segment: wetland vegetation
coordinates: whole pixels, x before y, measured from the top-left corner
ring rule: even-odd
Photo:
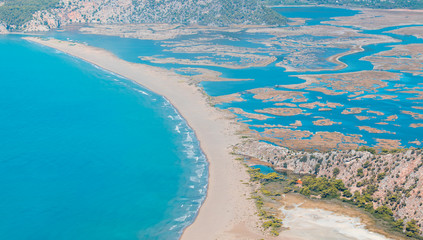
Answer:
[[[356,191],[352,193],[342,180],[334,178],[337,175],[329,177],[318,177],[314,175],[300,175],[286,172],[282,173],[273,172],[265,174],[261,173],[260,168],[253,168],[249,167],[247,171],[250,175],[250,180],[259,185],[258,189],[253,197],[258,208],[258,213],[262,220],[262,226],[264,230],[270,229],[271,234],[275,235],[279,235],[280,231],[283,231],[283,217],[280,217],[276,208],[268,205],[275,205],[275,202],[282,201],[281,196],[284,194],[297,193],[311,199],[342,201],[365,211],[373,216],[377,221],[378,226],[388,231],[394,231],[400,233],[409,238],[418,239],[423,239],[420,235],[420,228],[415,220],[413,219],[407,221],[403,219],[395,219],[392,209],[387,205],[383,205],[378,207],[374,207],[374,194],[377,190],[377,186],[369,184],[363,191]],[[398,201],[398,196],[392,195],[387,201]]]

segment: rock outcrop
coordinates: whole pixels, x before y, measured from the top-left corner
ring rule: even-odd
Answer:
[[[193,24],[215,26],[227,26],[235,24],[251,24],[282,25],[286,23],[286,19],[271,9],[261,4],[256,0],[234,0],[230,1],[222,0],[152,0],[61,0],[57,7],[46,10],[38,11],[32,15],[32,19],[21,26],[10,26],[10,29],[14,29],[28,31],[45,31],[69,24],[89,24],[93,23],[98,24],[118,24],[141,23],[155,23],[184,24],[189,25]],[[10,11],[20,11],[14,8]]]
[[[0,24],[0,34],[4,34],[8,33],[8,31],[5,25],[1,23]]]

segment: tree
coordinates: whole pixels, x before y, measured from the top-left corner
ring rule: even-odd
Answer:
[[[416,222],[417,221],[413,219],[406,223],[406,234],[408,237],[412,237],[417,236],[419,235],[420,229]]]
[[[0,7],[0,20],[4,21],[8,27],[13,25],[18,27],[31,20],[33,14],[38,11],[50,9],[58,6],[60,0],[5,0],[7,1],[0,1],[5,3]]]
[[[352,193],[347,189],[343,191],[343,196],[347,197],[348,198],[352,197]]]
[[[320,163],[317,163],[314,169],[314,173],[317,175],[318,174],[320,170],[320,165],[321,167]]]
[[[340,172],[339,167],[338,169],[337,167],[333,169],[333,176],[336,177]]]
[[[273,173],[269,173],[263,176],[263,181],[270,182],[271,182],[278,180],[280,177],[281,176],[277,173],[275,172],[271,172]]]
[[[370,166],[370,162],[368,161],[367,161],[363,164],[363,168],[368,168]]]
[[[404,220],[402,219],[398,219],[398,220],[393,222],[394,228],[400,231],[403,231],[404,224]]]
[[[340,191],[343,191],[347,189],[344,184],[342,180],[338,179],[337,180],[333,180],[332,183],[333,186]]]
[[[324,198],[335,198],[339,197],[338,189],[337,189],[333,186],[330,187],[322,192],[321,197]]]
[[[357,171],[357,176],[362,177],[364,176],[363,169],[364,168],[359,168]]]
[[[391,209],[385,205],[384,205],[377,208],[376,207],[375,213],[377,216],[389,222],[392,222],[394,220],[393,217],[393,213]]]

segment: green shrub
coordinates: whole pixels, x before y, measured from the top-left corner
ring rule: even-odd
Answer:
[[[377,178],[379,181],[385,178],[386,174],[384,171],[383,173],[379,173],[377,176]]]
[[[311,194],[311,192],[309,188],[307,187],[303,187],[300,191],[300,193],[306,196],[310,196]]]
[[[325,190],[321,193],[321,197],[324,198],[335,198],[339,197],[339,192],[337,188],[333,186],[331,186],[331,187]]]
[[[363,164],[363,168],[368,168],[370,166],[370,162],[368,161],[367,161]]]
[[[275,236],[279,236],[279,232],[277,230],[273,230],[272,228],[271,233]]]
[[[347,189],[344,184],[342,180],[338,179],[337,180],[333,180],[332,183],[333,186],[340,191],[343,191]]]
[[[359,168],[358,170],[357,168],[357,176],[359,177],[363,177],[364,175],[363,168]]]
[[[269,220],[267,221],[265,221],[262,225],[263,228],[266,229],[270,228],[272,226],[273,222],[274,221]]]
[[[365,151],[369,152],[373,154],[376,154],[376,150],[374,148],[363,146],[362,146],[357,150],[360,151]]]
[[[336,177],[340,172],[339,168],[334,168],[333,172],[333,176]]]
[[[399,219],[393,222],[393,224],[394,228],[399,231],[403,231],[404,225],[404,221],[403,219]]]
[[[343,191],[343,196],[348,198],[352,197],[352,193],[347,189]]]

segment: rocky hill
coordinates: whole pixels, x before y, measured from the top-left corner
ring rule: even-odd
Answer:
[[[1,23],[0,24],[0,34],[7,33],[7,30],[5,25]]]
[[[377,208],[383,206],[388,207],[393,213],[393,217],[397,220],[403,220],[407,222],[416,220],[420,233],[423,225],[423,185],[423,149],[406,149],[386,151],[378,153],[373,149],[364,147],[359,150],[321,152],[304,152],[291,150],[263,142],[253,141],[247,141],[235,148],[235,153],[254,158],[270,164],[276,169],[293,172],[298,174],[340,179],[354,196],[357,205],[364,208],[369,207]]]
[[[250,24],[282,25],[286,23],[286,19],[271,9],[264,6],[257,0],[143,0],[43,0],[38,2],[34,0],[5,0],[0,6],[0,19],[6,26],[8,30],[43,31],[75,23],[123,24],[134,23],[152,23],[191,24],[219,26],[226,26],[236,24]]]

